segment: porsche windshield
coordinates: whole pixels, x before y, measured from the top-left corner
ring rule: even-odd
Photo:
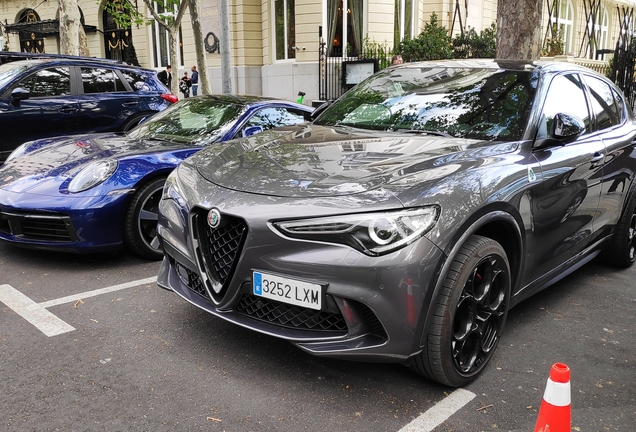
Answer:
[[[428,132],[458,137],[491,140],[516,140],[522,137],[529,117],[536,90],[535,77],[531,71],[491,69],[431,67],[414,67],[408,68],[388,68],[367,79],[341,97],[316,120],[316,124],[328,126],[348,126],[365,129],[422,132]]]
[[[144,122],[130,132],[128,136],[138,139],[160,139],[178,142],[187,142],[196,145],[205,145],[218,140],[229,129],[245,108],[242,104],[219,101],[212,98],[200,97],[202,98],[188,98],[153,116],[148,120]]]

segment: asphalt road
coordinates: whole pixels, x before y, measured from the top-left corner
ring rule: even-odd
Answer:
[[[79,431],[151,431],[423,431],[408,425],[441,401],[449,400],[454,390],[427,381],[400,365],[352,363],[311,357],[283,341],[237,327],[196,309],[174,294],[158,288],[149,278],[155,277],[159,265],[126,255],[72,255],[23,250],[0,244],[0,288],[34,305],[28,313],[45,308],[52,323],[64,323],[66,331],[52,336],[0,301],[0,431]],[[512,310],[500,346],[482,376],[465,390],[474,396],[432,431],[533,431],[551,365],[560,361],[571,367],[572,426],[575,431],[636,431],[636,354],[634,335],[636,324],[636,268],[618,272],[596,261]]]

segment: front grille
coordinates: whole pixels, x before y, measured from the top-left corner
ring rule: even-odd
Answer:
[[[219,295],[219,300],[224,294],[227,285],[236,266],[236,261],[244,242],[247,231],[247,225],[242,219],[222,214],[220,225],[216,228],[211,228],[207,223],[207,214],[202,210],[196,217],[197,236],[207,276],[213,292]]]
[[[358,302],[354,302],[350,300],[348,301],[354,303],[356,308],[361,314],[363,319],[366,323],[368,327],[369,333],[370,333],[384,340],[389,339],[386,331],[380,321],[375,314],[370,308],[363,304]]]
[[[261,321],[292,329],[305,330],[336,333],[331,336],[344,335],[347,333],[347,326],[343,316],[339,313],[334,313],[314,310],[297,306],[290,305],[253,295],[242,294],[235,308],[236,312]]]
[[[11,234],[11,232],[8,220],[3,219],[0,215],[0,232],[4,232],[10,234]]]
[[[208,300],[211,300],[209,296],[201,278],[198,273],[196,273],[177,263],[179,273],[182,274],[182,270],[184,272],[187,279],[186,285],[190,290]]]
[[[71,242],[77,240],[70,218],[66,216],[30,214],[23,214],[0,212],[0,231],[22,238],[32,240],[55,242]]]

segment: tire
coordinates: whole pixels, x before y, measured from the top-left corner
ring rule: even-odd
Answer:
[[[505,251],[499,243],[489,238],[473,235],[466,242],[454,258],[446,275],[439,295],[435,301],[431,325],[422,351],[412,362],[411,367],[417,372],[439,383],[453,387],[462,387],[473,381],[483,369],[493,355],[501,336],[507,316],[511,290],[510,265]]]
[[[139,256],[154,260],[162,259],[163,255],[163,251],[159,248],[153,248],[152,243],[156,236],[156,228],[158,216],[158,208],[166,178],[162,177],[153,180],[138,188],[131,200],[126,215],[124,229],[124,241],[127,249]]]
[[[629,198],[618,223],[613,237],[605,252],[605,260],[607,264],[617,268],[629,268],[636,260],[636,191]]]

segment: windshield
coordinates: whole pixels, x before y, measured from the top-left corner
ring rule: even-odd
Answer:
[[[212,98],[202,97],[198,98],[188,98],[155,115],[132,130],[129,134],[132,138],[141,139],[158,139],[197,145],[205,145],[219,140],[234,123],[245,108],[242,104],[216,100]]]
[[[24,64],[16,64],[11,62],[0,65],[0,88],[4,88],[10,80],[14,77],[18,75],[23,72],[29,68],[29,66]]]
[[[367,79],[341,97],[316,120],[316,124],[328,126],[342,125],[365,129],[382,130],[403,130],[423,133],[427,131],[456,137],[492,140],[500,139],[515,140],[522,138],[536,91],[536,84],[531,71],[464,68],[414,67],[408,68],[386,69]]]

